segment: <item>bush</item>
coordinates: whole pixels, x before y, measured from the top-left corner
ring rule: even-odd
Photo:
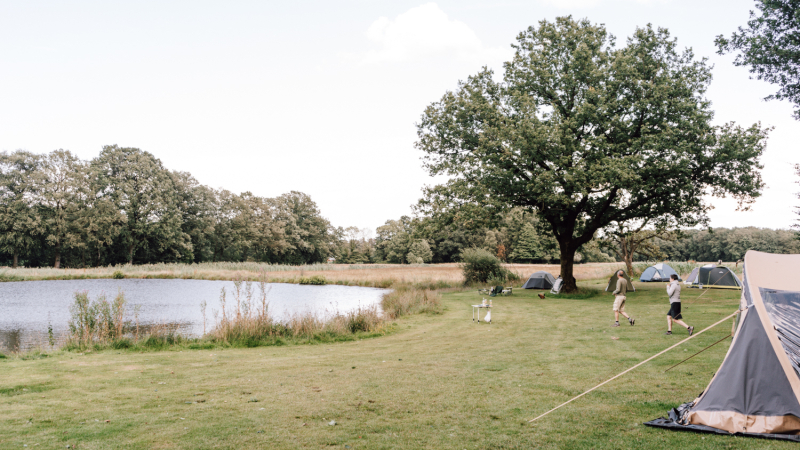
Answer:
[[[327,281],[325,277],[320,275],[316,275],[309,278],[305,277],[300,278],[299,284],[304,285],[326,285]]]
[[[490,279],[494,282],[500,282],[519,277],[504,268],[500,260],[493,254],[486,250],[478,248],[465,249],[461,252],[462,268],[466,283],[487,283]]]
[[[125,277],[124,273],[122,271],[118,270],[117,270],[113,272],[112,277],[114,279],[124,279]]]

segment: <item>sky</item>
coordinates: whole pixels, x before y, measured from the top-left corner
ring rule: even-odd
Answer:
[[[425,107],[485,65],[500,73],[519,31],[565,14],[603,24],[622,43],[638,27],[648,24],[669,29],[681,47],[689,47],[714,66],[714,79],[708,92],[718,125],[732,121],[747,127],[756,122],[773,127],[763,159],[766,189],[750,211],[738,212],[732,199],[712,199],[711,225],[715,227],[751,226],[787,229],[797,220],[792,207],[800,205],[793,164],[800,163],[800,122],[792,120],[790,103],[761,100],[777,88],[750,78],[747,68],[733,66],[733,55],[717,56],[713,37],[728,34],[746,23],[753,0],[676,0],[380,1],[373,0],[268,2],[260,1],[73,1],[0,1],[0,151],[23,149],[38,153],[66,148],[86,160],[97,156],[105,144],[136,147],[154,154],[170,170],[187,171],[205,185],[272,198],[292,190],[307,193],[333,225],[375,229],[388,220],[411,214],[424,186],[438,183],[421,168],[421,152],[415,149],[416,125]]]

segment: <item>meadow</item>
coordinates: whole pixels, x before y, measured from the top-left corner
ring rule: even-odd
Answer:
[[[791,448],[792,443],[669,431],[644,427],[641,423],[667,414],[669,409],[694,398],[704,389],[721,362],[730,342],[726,340],[665,373],[666,369],[729,334],[732,326],[726,322],[532,424],[527,421],[686,337],[686,332],[676,328],[674,336],[664,336],[667,305],[663,284],[636,283],[638,291],[630,295],[627,309],[637,320],[635,326],[612,327],[611,296],[603,291],[609,268],[601,279],[581,281],[582,295],[537,298],[538,291],[515,290],[512,296],[494,298],[493,324],[472,322],[470,305],[482,300],[474,289],[449,290],[441,294],[442,312],[407,315],[392,320],[385,335],[343,342],[246,348],[191,349],[177,345],[162,351],[102,350],[7,357],[0,362],[0,448],[113,448],[420,448],[443,449],[494,448],[500,449],[559,448],[615,449],[622,448]],[[736,310],[739,292],[686,289],[683,296],[685,321],[701,330]]]
[[[376,287],[390,287],[396,284],[425,284],[443,287],[461,287],[464,281],[460,264],[371,264],[359,265],[337,264],[318,264],[297,266],[247,262],[221,262],[213,263],[181,264],[182,263],[107,266],[81,269],[27,268],[0,268],[0,281],[17,281],[110,278],[117,272],[126,278],[169,278],[219,280],[239,279],[256,281],[266,277],[268,281],[275,282],[297,283],[302,278],[322,276],[328,283]],[[579,281],[599,278],[611,273],[614,269],[623,267],[622,263],[589,263],[575,266],[575,276]],[[524,279],[535,271],[544,270],[558,274],[561,268],[554,264],[506,264],[507,268]]]

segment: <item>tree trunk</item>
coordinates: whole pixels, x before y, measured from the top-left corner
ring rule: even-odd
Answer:
[[[129,264],[133,265],[133,258],[134,254],[135,246],[136,245],[132,244],[129,247]]]
[[[17,268],[18,266],[18,250],[15,248],[13,251],[13,261],[12,268]]]
[[[627,254],[624,259],[627,269],[627,275],[631,277],[635,276],[634,275],[633,273],[632,258],[632,254]]]
[[[61,250],[60,252],[61,247],[60,244],[56,246],[55,251],[55,257],[54,268],[59,269],[57,268],[60,268]]]
[[[559,242],[560,252],[560,260],[562,284],[562,291],[566,293],[577,291],[577,284],[573,274],[575,253],[576,249],[571,247],[572,242]]]

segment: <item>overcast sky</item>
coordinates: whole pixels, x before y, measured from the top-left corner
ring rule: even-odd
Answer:
[[[774,128],[763,161],[767,188],[751,212],[737,212],[732,200],[713,200],[712,227],[748,226],[787,228],[796,220],[792,208],[799,203],[792,164],[800,162],[800,122],[792,120],[790,103],[761,101],[776,88],[750,78],[747,69],[732,66],[733,56],[716,56],[713,39],[745,24],[753,0],[574,0],[393,2],[365,1],[139,1],[7,1],[0,3],[0,150],[24,149],[42,154],[62,147],[90,160],[107,144],[136,147],[151,152],[172,170],[189,171],[204,185],[272,197],[295,189],[309,194],[333,225],[373,228],[411,211],[424,185],[435,182],[421,169],[420,152],[414,149],[417,122],[424,108],[485,64],[500,72],[517,34],[529,26],[567,14],[605,24],[621,43],[638,27],[648,23],[669,29],[681,47],[691,47],[714,65],[714,79],[709,92],[718,123],[733,121],[746,126],[758,121]]]

